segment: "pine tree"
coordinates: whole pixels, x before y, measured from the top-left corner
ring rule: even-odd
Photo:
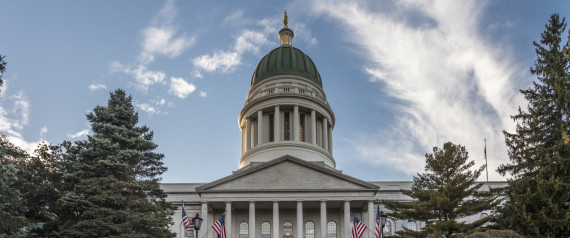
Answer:
[[[158,146],[152,141],[154,133],[145,126],[137,126],[139,114],[134,111],[131,97],[126,95],[122,89],[111,92],[107,107],[99,106],[87,115],[93,135],[89,136],[87,140],[64,144],[66,151],[65,159],[68,163],[67,172],[64,176],[66,192],[58,202],[60,209],[61,229],[57,235],[68,237],[170,237],[175,235],[169,231],[168,227],[171,222],[172,206],[165,201],[166,194],[159,186],[159,177],[166,169],[161,161],[165,155],[153,152]]]
[[[23,196],[17,184],[19,180],[18,176],[19,170],[13,161],[26,158],[28,156],[26,152],[9,142],[5,136],[0,133],[0,237],[28,237],[31,230],[40,226],[40,224],[31,222],[25,216],[29,210],[23,200]]]
[[[419,231],[413,231],[406,228],[395,233],[403,236],[422,237],[447,237],[456,233],[466,233],[480,227],[490,220],[490,217],[486,217],[469,224],[464,223],[459,219],[485,211],[490,210],[499,203],[495,190],[483,190],[483,183],[475,183],[486,166],[483,166],[473,171],[470,168],[476,165],[474,161],[468,161],[468,154],[465,147],[448,142],[442,148],[434,147],[433,152],[426,155],[425,173],[414,176],[413,183],[410,191],[402,190],[404,194],[414,199],[412,202],[382,201],[390,211],[387,215],[400,219],[425,222],[425,226]]]
[[[29,232],[28,237],[44,237],[48,236],[57,228],[58,222],[56,201],[60,198],[62,185],[61,181],[63,173],[63,162],[61,159],[61,147],[45,144],[40,144],[31,156],[26,156],[11,160],[13,164],[15,164],[19,170],[18,175],[18,180],[15,184],[19,189],[22,195],[22,201],[28,209],[25,215],[28,221],[40,224],[42,224]]]
[[[566,27],[565,19],[554,13],[550,18],[545,30],[541,35],[540,43],[534,42],[536,48],[537,60],[530,71],[537,79],[530,88],[520,91],[528,101],[527,111],[523,111],[519,106],[518,115],[511,116],[517,122],[516,133],[511,133],[504,131],[511,163],[501,165],[498,170],[502,175],[511,174],[512,178],[508,180],[507,198],[508,202],[499,210],[503,213],[499,218],[499,223],[524,235],[537,236],[566,237],[570,236],[570,213],[569,209],[570,195],[570,140],[569,136],[570,124],[570,93],[569,58],[563,54],[568,48],[568,42],[561,47],[562,37]]]

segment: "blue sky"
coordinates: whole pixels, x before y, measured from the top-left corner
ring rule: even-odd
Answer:
[[[499,164],[509,161],[502,130],[514,131],[514,122],[508,117],[526,102],[517,90],[528,87],[533,78],[528,71],[535,59],[533,40],[538,40],[550,13],[570,16],[570,1],[378,1],[300,1],[2,1],[0,5],[0,51],[8,63],[0,100],[0,130],[14,143],[31,151],[40,142],[60,143],[64,140],[83,140],[90,131],[85,115],[97,105],[105,105],[110,91],[120,87],[133,96],[141,121],[154,131],[159,153],[165,153],[165,164],[169,169],[163,176],[163,182],[207,182],[229,175],[236,170],[240,157],[241,133],[236,122],[247,94],[253,70],[262,56],[278,45],[277,31],[282,27],[282,11],[287,7],[290,27],[295,31],[293,45],[302,50],[315,61],[323,80],[323,86],[337,119],[333,134],[333,145],[337,168],[350,175],[367,181],[411,180],[413,175],[423,170],[425,153],[447,141],[465,145],[478,166],[483,163],[483,138],[487,139],[490,180],[504,180],[494,171]]]

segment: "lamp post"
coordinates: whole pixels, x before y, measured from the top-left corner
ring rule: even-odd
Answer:
[[[381,232],[382,236],[380,237],[383,237],[383,232],[387,217],[387,215],[382,212],[384,211],[380,211],[381,225]]]
[[[192,222],[194,226],[195,232],[196,230],[196,238],[199,238],[199,235],[198,235],[201,225],[201,224],[203,220],[199,215],[197,212],[194,218],[192,218]]]

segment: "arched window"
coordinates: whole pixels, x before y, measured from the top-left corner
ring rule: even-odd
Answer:
[[[386,235],[391,235],[391,223],[390,221],[386,221],[386,222],[383,228],[383,234]]]
[[[309,221],[305,224],[305,237],[308,238],[315,238],[315,226],[313,222]]]
[[[246,222],[241,222],[239,228],[239,238],[248,238],[249,236],[248,223]]]
[[[263,222],[261,228],[261,238],[271,238],[271,226],[269,222]]]
[[[286,221],[285,223],[284,221],[283,228],[283,232],[284,236],[291,237],[293,236],[293,224],[290,222]]]
[[[327,225],[327,238],[337,238],[337,227],[335,222],[333,221],[329,221]]]
[[[410,229],[411,230],[416,231],[416,222],[414,221],[408,221],[407,226],[406,224],[406,228]]]

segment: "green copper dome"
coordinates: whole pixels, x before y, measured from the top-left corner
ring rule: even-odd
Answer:
[[[251,83],[251,87],[270,77],[280,75],[291,75],[303,77],[313,82],[322,87],[322,83],[320,75],[313,61],[305,54],[301,50],[289,45],[283,45],[270,52],[262,58],[254,72]]]

